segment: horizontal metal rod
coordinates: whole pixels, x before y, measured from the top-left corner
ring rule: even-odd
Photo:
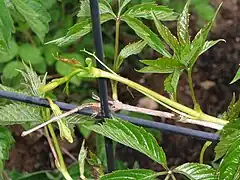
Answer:
[[[214,133],[212,133],[196,130],[191,129],[163,123],[145,120],[143,119],[135,118],[124,115],[123,114],[115,113],[115,116],[127,121],[131,122],[131,123],[145,127],[156,129],[167,133],[172,133],[189,136],[192,137],[204,140],[217,141],[219,140],[219,135]],[[37,97],[29,96],[17,93],[5,91],[0,91],[0,98],[3,98],[22,102],[27,103],[33,104],[46,107],[49,107],[49,102],[45,99]],[[77,105],[65,103],[63,102],[55,101],[55,102],[59,107],[61,110],[68,111],[77,107]],[[86,115],[92,115],[92,111],[89,109],[85,108],[76,113]]]

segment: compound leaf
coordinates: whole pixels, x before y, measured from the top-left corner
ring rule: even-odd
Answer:
[[[235,76],[231,82],[229,83],[232,84],[240,79],[240,68],[239,68]]]
[[[150,158],[162,165],[165,169],[167,167],[165,154],[163,150],[158,144],[155,138],[143,128],[137,126],[125,121],[118,119],[106,119],[106,121],[102,124],[101,124],[85,127],[93,131],[109,138],[115,141],[125,145],[134,149],[146,155]]]

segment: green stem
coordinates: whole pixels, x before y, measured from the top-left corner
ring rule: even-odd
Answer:
[[[190,108],[171,100],[149,89],[145,87],[126,78],[101,70],[96,68],[92,68],[91,71],[91,72],[94,76],[95,77],[99,77],[106,78],[120,82],[129,86],[143,93],[151,98],[156,99],[165,104],[175,109],[185,113],[193,117],[195,117],[195,119],[209,121],[207,122],[212,122],[218,124],[222,124],[224,125],[228,123],[229,122],[203,113],[202,112],[198,112]]]
[[[200,154],[200,163],[203,164],[204,160],[204,154],[206,150],[212,143],[211,141],[206,141],[206,142],[202,148]]]

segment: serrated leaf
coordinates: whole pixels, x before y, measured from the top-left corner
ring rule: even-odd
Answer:
[[[3,53],[5,54],[0,53],[0,63],[4,63],[9,61],[13,59],[18,53],[18,46],[15,40],[12,38],[9,42],[8,47],[9,45],[9,48],[8,53]]]
[[[177,33],[178,39],[180,44],[184,46],[184,45],[189,44],[190,44],[190,39],[188,30],[189,24],[189,15],[188,10],[190,1],[188,0],[184,8],[182,13],[180,15],[178,19],[177,26]]]
[[[12,19],[9,11],[7,7],[6,6],[5,2],[3,1],[4,0],[0,1],[0,10],[1,8],[0,15],[0,54],[9,54],[9,43],[11,39],[11,33],[15,31],[14,24],[14,23]]]
[[[29,44],[24,44],[20,46],[19,53],[20,57],[24,60],[25,63],[31,63],[33,65],[37,65],[45,62],[44,61],[44,60],[42,56],[41,57],[41,53],[40,49]]]
[[[24,66],[21,62],[17,61],[11,61],[5,65],[3,71],[3,76],[7,78],[7,79],[11,79],[19,75],[19,71],[18,73],[17,69],[24,69]]]
[[[223,129],[221,131],[221,137],[222,139],[228,137],[226,136],[230,135],[235,132],[239,130],[240,130],[240,119],[238,118],[234,120],[233,120],[225,125]]]
[[[232,84],[239,80],[240,78],[240,68],[239,68],[235,76],[231,82],[229,83]]]
[[[172,9],[169,8],[165,6],[160,6],[155,3],[143,3],[130,7],[123,15],[123,16],[126,15],[137,18],[153,19],[152,15],[151,17],[151,12],[153,12],[158,20],[175,20],[177,16]]]
[[[174,172],[179,173],[187,177],[191,180],[217,180],[216,172],[211,166],[203,164],[193,163],[186,163],[182,165],[181,165],[174,169]]]
[[[157,173],[151,170],[143,169],[131,169],[127,170],[121,170],[110,173],[103,176],[101,176],[100,180],[110,180],[123,179],[140,180],[154,180],[156,179]]]
[[[140,41],[130,44],[126,45],[120,52],[118,56],[118,58],[116,64],[115,71],[117,71],[118,70],[125,59],[132,55],[140,53],[146,45],[147,43],[145,41],[141,41],[140,39]]]
[[[40,108],[40,107],[32,105],[27,105],[20,103],[14,103],[10,104],[3,106],[0,107],[0,123],[2,126],[18,124],[33,123],[40,123],[42,119],[41,117]]]
[[[175,69],[173,73],[168,76],[164,81],[164,90],[169,93],[172,94],[176,94],[178,82],[179,82],[179,79],[183,70],[181,70]]]
[[[140,60],[140,62],[141,62],[148,66],[141,69],[137,72],[148,73],[172,73],[176,70],[174,69],[183,69],[184,67],[183,65],[176,60],[171,58],[158,58],[160,59],[152,60]]]
[[[179,46],[180,46],[178,41],[176,37],[171,33],[171,31],[158,20],[156,15],[152,12],[153,19],[156,27],[159,33],[164,40],[170,47],[171,48],[175,51],[178,52],[179,50]]]
[[[222,160],[219,167],[218,172],[218,177],[219,179],[230,180],[239,180],[240,176],[240,140],[236,141],[232,144],[227,153]]]
[[[213,46],[217,44],[217,43],[222,41],[223,42],[227,42],[223,39],[220,39],[216,40],[206,41],[203,46],[201,53],[200,52],[199,56],[205,52]]]
[[[50,15],[40,1],[36,0],[12,0],[12,1],[14,4],[19,13],[23,16],[28,24],[31,28],[36,34],[43,44],[44,41],[44,38],[46,34],[49,30],[49,25],[47,24],[51,21],[51,17]]]
[[[146,155],[166,168],[167,167],[165,154],[163,150],[158,144],[155,138],[143,128],[132,124],[128,122],[117,119],[111,120],[113,119],[107,119],[105,123],[88,127],[85,127],[93,131],[103,135],[115,141],[130,147]]]
[[[171,56],[171,55],[166,49],[163,42],[159,39],[155,33],[153,32],[145,25],[139,20],[135,18],[126,15],[122,17],[122,20],[126,22],[135,32],[138,36],[148,43],[149,46],[158,52],[166,57],[170,58]]]
[[[87,19],[75,24],[75,25],[70,28],[65,36],[60,38],[46,43],[46,44],[50,44],[53,43],[58,45],[59,46],[67,45],[68,44],[72,43],[90,32],[92,28],[92,23],[90,18],[87,18]],[[103,14],[102,16],[101,14],[101,24],[110,20],[114,19],[111,15],[107,14]]]
[[[230,121],[232,121],[240,117],[240,98],[236,103],[235,100],[235,95],[234,95],[232,100],[229,106],[228,105],[228,109],[223,115],[223,119]]]

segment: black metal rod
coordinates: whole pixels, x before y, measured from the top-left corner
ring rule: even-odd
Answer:
[[[205,140],[214,141],[219,141],[219,136],[218,134],[195,130],[188,128],[181,127],[158,122],[154,122],[141,119],[137,118],[130,117],[122,114],[114,114],[115,116],[141,126],[156,129],[162,131],[162,132],[179,134]],[[46,107],[49,107],[49,102],[45,99],[44,99],[37,97],[27,96],[25,95],[12,92],[4,91],[0,91],[0,98],[4,98],[6,99],[18,101]],[[64,103],[64,102],[55,101],[55,103],[59,106],[61,110],[68,111],[72,109],[77,107],[76,105]],[[88,115],[92,115],[93,112],[89,109],[85,108],[77,112],[77,114]]]
[[[103,52],[103,45],[101,28],[100,17],[99,7],[98,0],[90,0],[91,17],[92,21],[92,27],[94,43],[95,48],[96,52],[96,56],[97,56],[99,60],[103,61],[104,57]],[[110,117],[110,111],[108,103],[107,83],[107,79],[100,78],[99,81],[99,94],[101,105],[101,110],[102,116],[103,118]],[[114,169],[114,157],[113,144],[112,140],[105,137],[105,144],[107,160],[108,172],[112,172]],[[106,69],[98,62],[97,61],[97,66],[101,69]]]

